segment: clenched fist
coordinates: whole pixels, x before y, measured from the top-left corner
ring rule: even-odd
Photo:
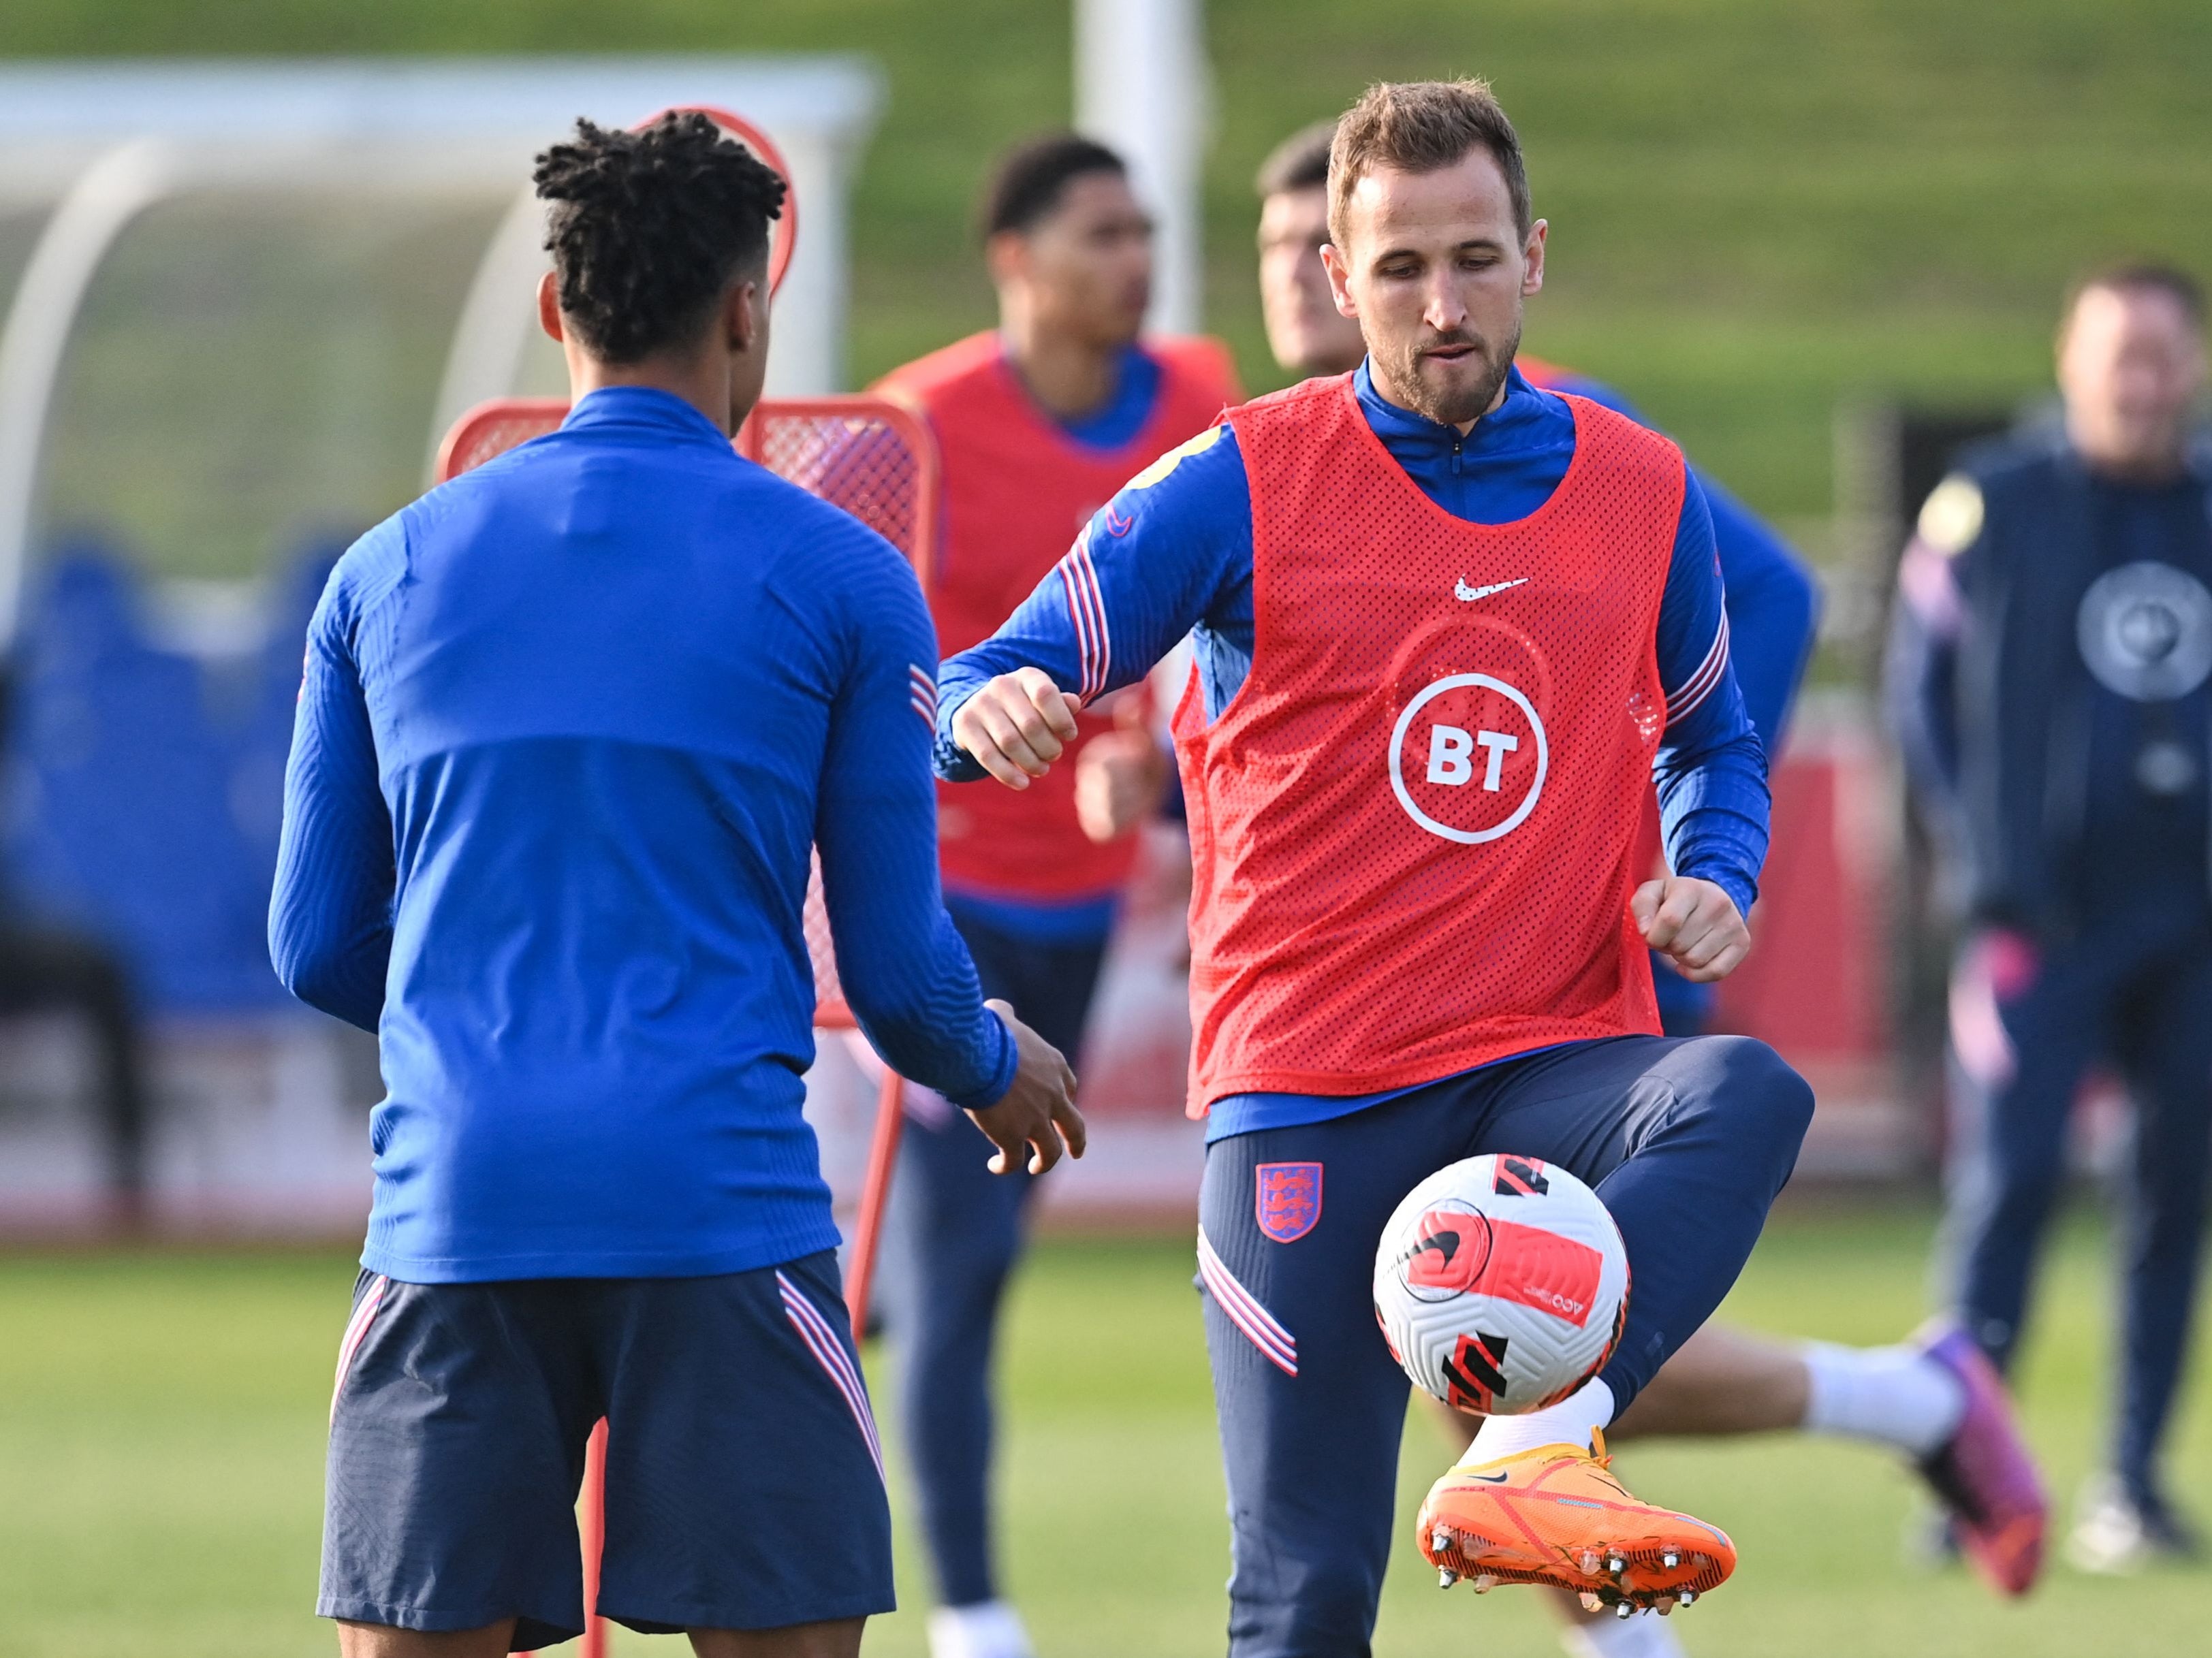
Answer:
[[[1018,790],[1026,789],[1032,780],[1042,777],[1077,735],[1076,714],[1081,705],[1079,699],[1060,690],[1043,670],[1026,667],[990,680],[955,712],[951,730],[956,743],[1003,785]]]
[[[1668,876],[1644,883],[1632,895],[1629,909],[1647,945],[1666,957],[1688,981],[1710,983],[1724,978],[1743,962],[1751,944],[1747,926],[1726,890],[1714,883],[1691,878]]]

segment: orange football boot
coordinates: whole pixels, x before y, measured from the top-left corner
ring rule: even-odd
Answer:
[[[1594,1435],[1595,1454],[1566,1442],[1544,1446],[1492,1461],[1457,1465],[1438,1479],[1422,1506],[1418,1522],[1419,1548],[1447,1588],[1465,1578],[1481,1592],[1503,1582],[1544,1584],[1579,1593],[1589,1607],[1615,1606],[1624,1617],[1639,1607],[1668,1611],[1688,1604],[1728,1579],[1737,1562],[1734,1545],[1723,1533],[1694,1518],[1645,1503],[1627,1491],[1613,1474],[1601,1433]]]

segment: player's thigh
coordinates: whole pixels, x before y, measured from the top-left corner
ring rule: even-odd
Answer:
[[[890,1202],[881,1281],[886,1320],[900,1339],[964,1339],[966,1323],[990,1317],[1021,1248],[1028,1200],[1038,1178],[1024,1169],[995,1175],[987,1165],[994,1148],[966,1115],[937,1096],[916,1093],[910,1099]]]
[[[2113,1010],[2136,947],[2130,938],[2092,937],[2063,947],[2037,950],[2008,933],[1986,930],[1966,941],[1954,964],[1949,988],[1948,1056],[1951,1068],[1954,1143],[1961,1160],[1953,1169],[1954,1181],[2051,1182],[2075,1096],[2087,1067],[2115,1042]]]
[[[690,1643],[698,1658],[859,1658],[866,1619],[852,1619],[783,1629],[758,1631],[696,1630],[690,1632]]]
[[[1379,1579],[1391,1521],[1397,1450],[1409,1387],[1379,1334],[1371,1302],[1375,1249],[1385,1222],[1406,1191],[1455,1155],[1439,1117],[1379,1107],[1332,1122],[1234,1136],[1209,1145],[1201,1193],[1200,1271],[1235,1529],[1240,1598],[1321,1594],[1332,1604],[1305,1608],[1301,1616],[1356,1625],[1361,1601]],[[1270,1568],[1281,1574],[1277,1585],[1252,1581]]]
[[[320,1613],[362,1625],[454,1634],[519,1617],[519,1639],[551,1643],[582,1630],[580,1558],[574,1509],[588,1433],[600,1410],[575,1284],[565,1281],[420,1285],[362,1273],[344,1335],[332,1407]]]
[[[1012,1250],[1035,1177],[1024,1169],[1000,1175],[988,1167],[994,1148],[968,1116],[939,1096],[916,1090],[908,1102],[891,1198],[896,1231],[914,1233],[915,1245],[955,1254],[992,1254]]]
[[[956,907],[952,917],[975,965],[984,996],[1007,1000],[1022,1020],[1076,1064],[1103,969],[1108,940],[1104,933],[1066,943],[1026,937],[975,914],[971,909]]]
[[[1723,1164],[1778,1190],[1793,1165],[1813,1108],[1810,1089],[1770,1048],[1749,1038],[1630,1035],[1575,1044],[1534,1056],[1504,1080],[1481,1130],[1480,1151],[1533,1156],[1564,1167],[1595,1187],[1636,1157],[1659,1151],[1700,1168]]]
[[[434,1634],[379,1625],[340,1621],[338,1626],[340,1658],[506,1658],[514,1639],[514,1620],[507,1619],[477,1630]]]
[[[1391,1103],[1323,1122],[1234,1135],[1208,1145],[1201,1185],[1199,1250],[1201,1284],[1232,1323],[1286,1374],[1301,1374],[1315,1363],[1333,1366],[1370,1346],[1389,1361],[1371,1309],[1374,1253],[1384,1224],[1405,1192],[1457,1154],[1447,1132],[1431,1119]]]
[[[2212,950],[2202,950],[2172,960],[2145,989],[2123,1057],[2134,1110],[2134,1181],[2150,1211],[2171,1223],[2192,1227],[2203,1206],[2208,1164],[2212,1163]]]
[[[605,1281],[599,1351],[610,1379],[606,1529],[599,1602],[601,1612],[640,1630],[771,1631],[863,1618],[893,1606],[889,1517],[879,1441],[847,1320],[833,1254],[824,1252],[771,1268],[703,1278]]]

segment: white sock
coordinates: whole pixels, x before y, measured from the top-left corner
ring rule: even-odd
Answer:
[[[993,1600],[957,1607],[940,1606],[932,1611],[927,1622],[927,1640],[932,1658],[1033,1658],[1033,1649],[1018,1613],[1006,1601]]]
[[[1809,1382],[1805,1429],[1889,1446],[1917,1459],[1931,1455],[1955,1433],[1966,1404],[1964,1388],[1951,1372],[1915,1348],[1902,1346],[1858,1349],[1813,1342],[1802,1350]]]
[[[1461,1465],[1480,1465],[1541,1446],[1557,1443],[1577,1444],[1587,1450],[1592,1446],[1591,1430],[1610,1425],[1614,1412],[1614,1398],[1608,1385],[1595,1378],[1561,1403],[1522,1415],[1486,1417]]]
[[[1562,1633],[1562,1645],[1571,1658],[1686,1658],[1686,1651],[1667,1619],[1646,1610],[1623,1620],[1609,1612],[1595,1619],[1571,1625]]]

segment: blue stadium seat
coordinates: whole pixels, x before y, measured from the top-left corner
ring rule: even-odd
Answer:
[[[18,653],[13,728],[5,762],[7,867],[13,901],[32,916],[76,925],[107,940],[123,954],[149,1011],[170,1014],[246,1014],[287,1005],[267,961],[264,920],[282,809],[282,780],[307,615],[333,555],[327,546],[310,548],[276,587],[267,645],[246,659],[215,667],[161,642],[148,627],[136,574],[112,550],[77,542],[51,558],[27,609]]]

